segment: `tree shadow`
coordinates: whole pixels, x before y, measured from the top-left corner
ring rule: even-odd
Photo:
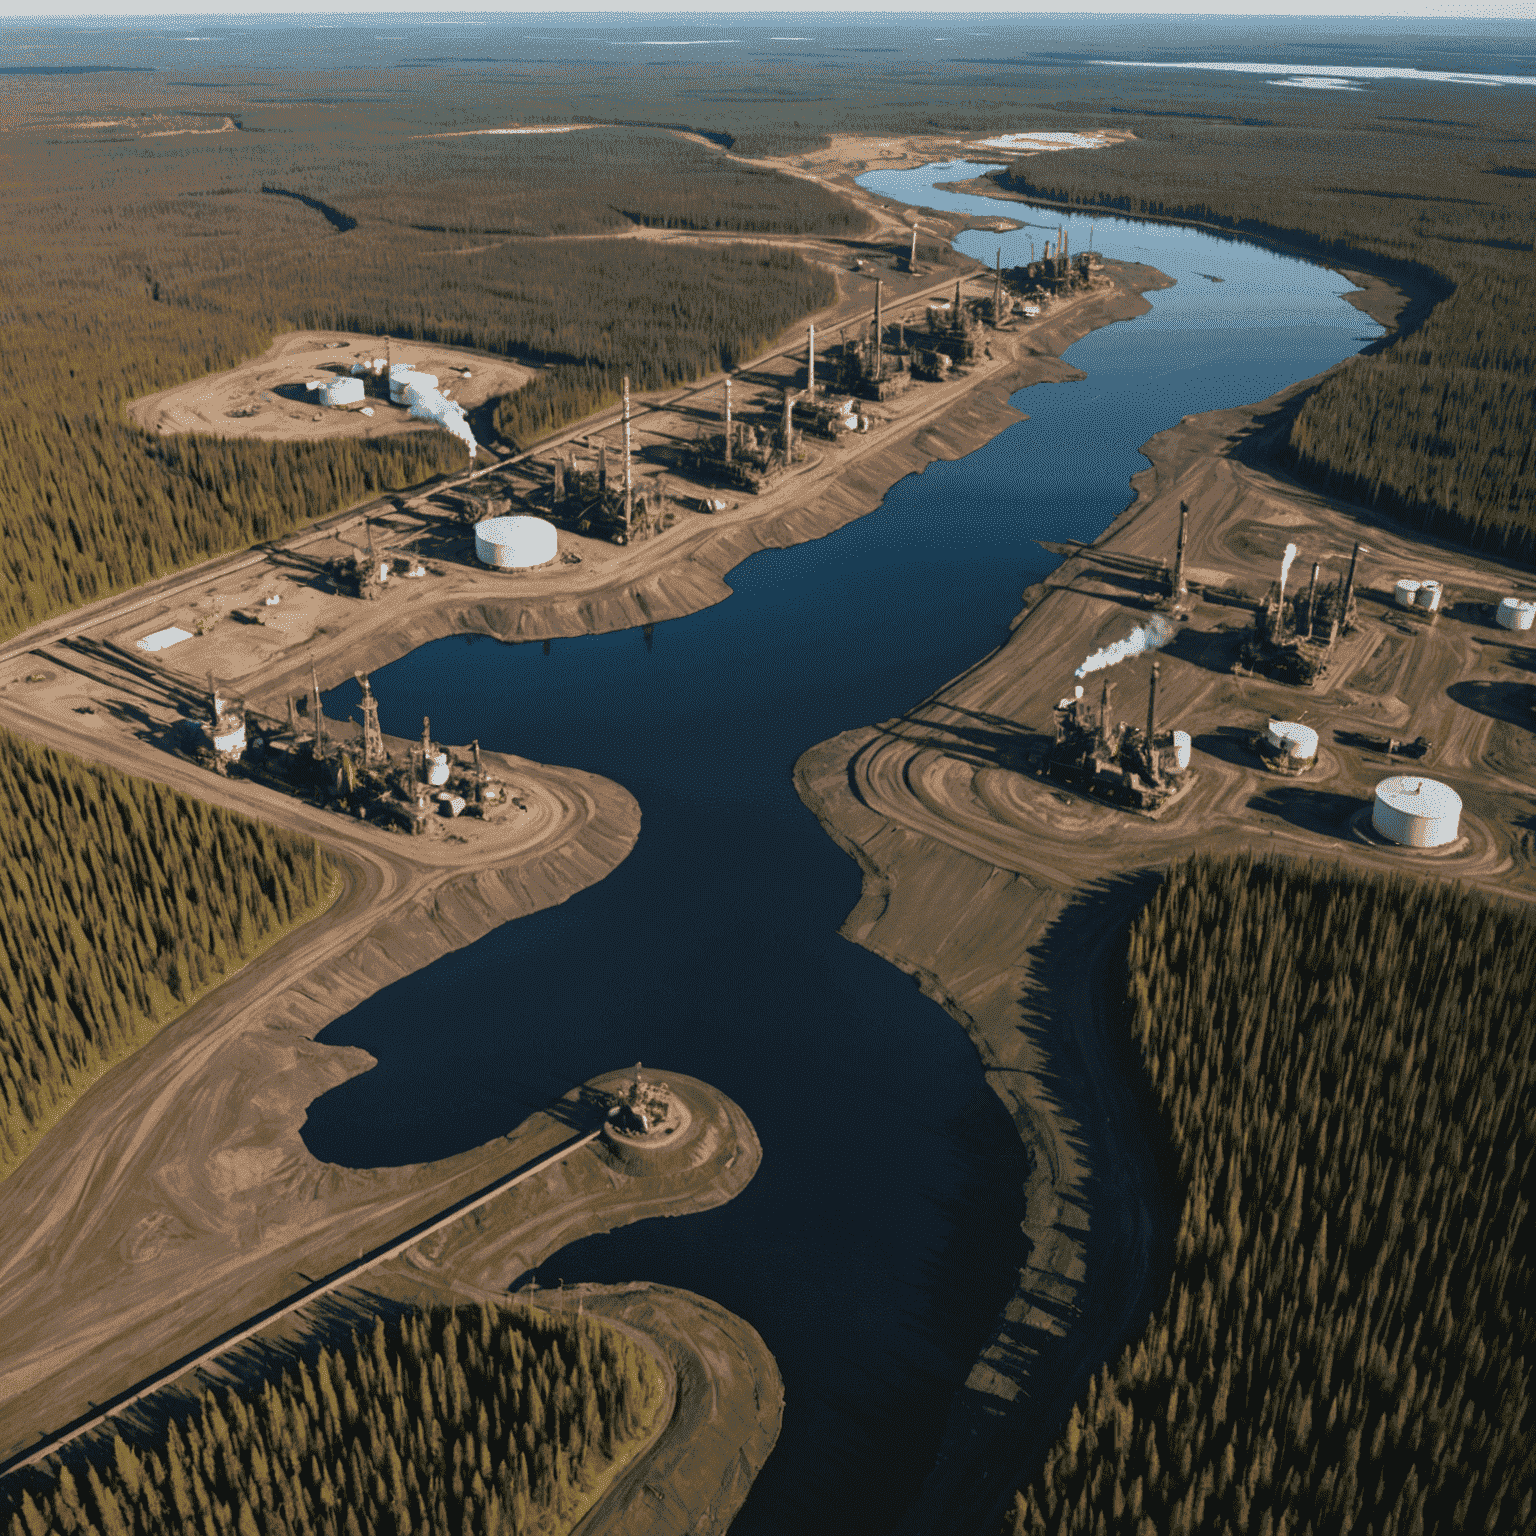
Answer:
[[[1161,882],[1160,871],[1145,870],[1100,881],[1079,893],[1056,918],[1026,959],[1028,981],[1018,1001],[1019,1025],[1036,1062],[1027,1092],[1061,1124],[1087,1173],[1063,1190],[1057,1221],[1036,1234],[1015,1298],[983,1358],[1019,1388],[1012,1398],[969,1383],[954,1396],[945,1441],[967,1480],[942,1480],[943,1508],[921,1501],[902,1532],[994,1529],[1015,1486],[1034,1476],[1066,1416],[1099,1364],[1137,1337],[1169,1286],[1178,1206],[1176,1159],[1130,1028],[1123,960],[1126,929]],[[1044,1267],[1059,1240],[1082,1244],[1087,1278],[1077,1283]],[[1026,1068],[993,1068],[994,1074],[1024,1076]]]
[[[1298,784],[1282,784],[1270,788],[1249,800],[1248,809],[1278,818],[1305,831],[1331,837],[1341,837],[1346,834],[1348,821],[1364,804],[1360,796],[1308,788]]]
[[[1478,680],[1458,682],[1447,689],[1448,696],[1456,703],[1483,716],[1536,731],[1536,685],[1521,681],[1502,681]]]

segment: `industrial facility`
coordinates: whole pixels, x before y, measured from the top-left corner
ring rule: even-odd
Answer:
[[[1266,730],[1255,739],[1255,750],[1268,768],[1281,774],[1295,777],[1308,772],[1316,766],[1319,740],[1318,733],[1313,727],[1297,722],[1270,720]]]
[[[1434,780],[1409,776],[1394,776],[1381,781],[1376,787],[1372,808],[1372,827],[1381,836],[1399,846],[1418,849],[1440,848],[1455,842],[1459,835],[1459,820],[1462,809],[1462,799],[1450,786]]]
[[[187,722],[194,732],[192,752],[196,759],[225,777],[238,768],[242,777],[315,799],[318,803],[383,827],[416,835],[424,834],[434,816],[450,820],[463,816],[494,820],[512,801],[504,784],[484,771],[478,742],[471,743],[464,758],[431,739],[429,719],[424,718],[421,740],[399,755],[388,752],[379,724],[378,705],[367,675],[359,672],[361,739],[330,740],[322,710],[317,678],[304,701],[305,723],[301,725],[297,701],[289,698],[287,727],[259,720],[242,705],[231,706],[209,678],[209,716]]]
[[[544,519],[523,515],[493,517],[476,523],[474,530],[476,557],[486,566],[496,570],[522,571],[540,568],[554,562],[558,553],[558,536],[555,526]]]
[[[1057,739],[1044,760],[1047,775],[1080,791],[1130,809],[1156,814],[1185,792],[1197,779],[1191,771],[1192,738],[1181,730],[1158,732],[1155,712],[1160,667],[1154,661],[1151,672],[1145,725],[1112,723],[1110,711],[1112,685],[1106,676],[1097,707],[1085,697],[1082,684],[1057,706]]]
[[[1272,585],[1256,612],[1254,627],[1241,649],[1239,666],[1287,684],[1310,685],[1319,680],[1327,670],[1340,636],[1353,629],[1356,621],[1356,577],[1359,558],[1366,546],[1356,543],[1347,572],[1331,585],[1320,585],[1321,563],[1314,562],[1306,591],[1287,596],[1289,572],[1298,553],[1296,544],[1286,544],[1278,581]]]

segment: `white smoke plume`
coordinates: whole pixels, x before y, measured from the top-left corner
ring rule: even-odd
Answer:
[[[1148,624],[1133,631],[1131,635],[1092,654],[1076,669],[1075,676],[1080,678],[1141,654],[1159,649],[1170,641],[1176,632],[1172,621],[1158,614]]]
[[[412,417],[437,424],[464,443],[472,459],[476,456],[477,446],[463,409],[458,403],[450,400],[437,389],[423,384],[411,383],[405,389],[405,399]]]
[[[1296,544],[1288,543],[1285,548],[1281,571],[1280,584],[1283,591],[1287,581],[1289,570],[1298,552]]]

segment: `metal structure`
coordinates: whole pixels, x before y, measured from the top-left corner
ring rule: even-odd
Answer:
[[[1298,776],[1316,767],[1319,735],[1314,728],[1298,722],[1271,720],[1265,732],[1254,740],[1254,749],[1267,766],[1276,772],[1291,776]]]
[[[485,566],[499,570],[531,570],[556,560],[558,550],[558,537],[556,527],[548,520],[522,515],[492,518],[477,524],[474,529],[476,556]]]
[[[387,761],[379,719],[377,701],[371,690],[368,674],[359,672],[355,675],[362,693],[359,709],[362,719],[363,742],[362,751],[362,761],[365,768],[373,768]]]
[[[1377,833],[1400,846],[1427,849],[1446,846],[1458,838],[1462,802],[1460,796],[1449,786],[1434,780],[1404,775],[1384,779],[1376,787],[1372,811],[1372,826]]]
[[[1190,741],[1186,732],[1158,732],[1156,714],[1159,668],[1155,661],[1150,676],[1146,727],[1111,723],[1110,704],[1113,686],[1106,675],[1097,709],[1085,696],[1081,685],[1057,706],[1057,739],[1045,757],[1045,771],[1049,776],[1080,791],[1130,809],[1156,813],[1195,782],[1190,767]]]

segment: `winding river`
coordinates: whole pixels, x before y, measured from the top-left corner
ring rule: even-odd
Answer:
[[[1140,442],[1189,413],[1258,400],[1347,357],[1381,330],[1340,299],[1346,280],[1311,264],[1181,228],[1095,218],[1094,249],[1151,264],[1177,280],[1141,319],[1095,331],[1068,351],[1087,381],[1036,387],[1014,398],[1030,415],[972,454],[899,482],[876,513],[810,545],[756,555],[732,572],[729,601],[656,628],[523,646],[463,637],[426,646],[374,676],[385,730],[411,737],[429,712],[436,736],[591,769],[625,784],[644,809],[640,843],[613,875],[560,907],[517,922],[391,986],[324,1031],[324,1042],[365,1047],[379,1064],[311,1105],[305,1140],[317,1157],[353,1166],[397,1165],[478,1146],[586,1077],[639,1059],[716,1083],[751,1115],[766,1151],[758,1178],[732,1205],[687,1220],[644,1223],[562,1250],[539,1280],[656,1280],[702,1292],[755,1324],[779,1361],[787,1389],[783,1437],[733,1529],[748,1533],[889,1531],[935,1452],[949,1395],[963,1379],[1017,1273],[1023,1156],[963,1031],[895,969],[836,936],[859,891],[859,874],[798,801],[789,771],[805,748],[844,729],[897,715],[1002,640],[1023,589],[1057,563],[1034,540],[1094,539],[1125,506]],[[1025,228],[1003,236],[971,231],[956,243],[966,253],[1018,263],[1066,221],[1073,251],[1089,248],[1090,220],[935,187],[987,169],[959,162],[863,177],[862,185],[902,203],[1023,219]],[[358,692],[350,683],[327,698],[332,717],[350,716]]]

